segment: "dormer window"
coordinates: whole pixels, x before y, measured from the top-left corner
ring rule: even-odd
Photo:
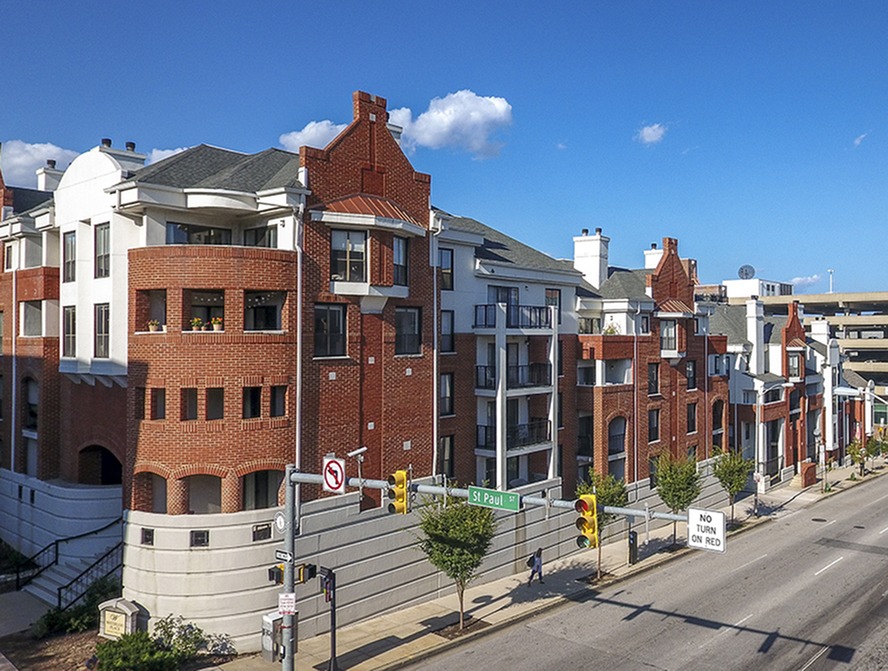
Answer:
[[[363,231],[339,230],[331,230],[331,281],[362,282],[367,282],[366,265],[367,232]]]

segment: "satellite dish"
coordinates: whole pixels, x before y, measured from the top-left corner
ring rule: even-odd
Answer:
[[[741,266],[738,270],[738,277],[745,280],[752,279],[755,275],[755,270],[753,266],[746,264]]]

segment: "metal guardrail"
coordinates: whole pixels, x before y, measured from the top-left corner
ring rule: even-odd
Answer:
[[[123,543],[119,542],[111,548],[77,576],[66,584],[57,588],[57,608],[64,611],[81,599],[87,592],[90,586],[97,581],[113,573],[122,567]]]

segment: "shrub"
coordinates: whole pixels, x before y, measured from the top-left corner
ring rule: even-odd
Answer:
[[[98,604],[121,594],[120,581],[114,576],[106,576],[93,583],[88,589],[79,603],[64,610],[54,608],[47,612],[35,623],[32,633],[38,639],[59,633],[77,633],[98,627],[99,619]]]
[[[173,651],[160,648],[147,632],[139,631],[130,634],[124,634],[120,639],[105,641],[98,643],[96,649],[96,655],[101,671],[176,671],[180,666],[183,660]]]

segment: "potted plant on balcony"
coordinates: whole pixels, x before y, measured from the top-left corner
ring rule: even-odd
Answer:
[[[160,320],[152,319],[147,322],[148,330],[152,332],[158,331],[160,327]]]
[[[193,317],[191,320],[192,331],[200,331],[202,327],[203,323],[202,319],[198,317]]]
[[[210,321],[214,331],[223,331],[223,318],[218,316],[213,316]]]

